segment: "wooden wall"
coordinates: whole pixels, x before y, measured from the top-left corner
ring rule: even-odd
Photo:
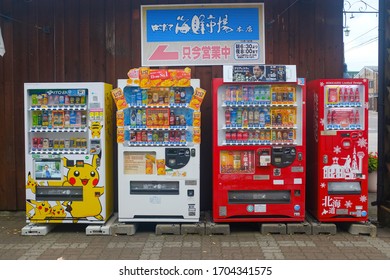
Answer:
[[[116,85],[116,79],[125,78],[127,71],[131,68],[140,66],[140,5],[161,4],[170,4],[260,2],[264,1],[221,1],[117,0],[0,0],[0,25],[6,49],[5,55],[0,60],[0,210],[22,210],[25,206],[24,142],[23,105],[23,83],[28,82],[47,82],[104,81]],[[298,76],[309,79],[320,78],[341,78],[343,70],[342,0],[265,0],[266,44],[266,64],[290,64],[297,65]],[[202,107],[201,185],[201,209],[206,210],[211,209],[211,128],[211,78],[222,76],[222,66],[192,66],[192,77],[201,79],[201,85],[208,93]]]
[[[378,208],[378,220],[381,226],[390,226],[390,132],[388,128],[390,124],[390,41],[390,15],[388,11],[390,10],[390,0],[379,1],[379,66],[378,104],[378,160],[378,174],[377,197],[376,204]]]

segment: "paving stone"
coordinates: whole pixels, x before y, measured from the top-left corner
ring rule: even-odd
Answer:
[[[372,237],[376,237],[377,233],[377,229],[376,226],[370,223],[353,223],[349,225],[348,230],[349,233],[355,235],[369,235]]]
[[[207,222],[205,228],[205,234],[208,235],[229,235],[230,233],[230,225],[228,224],[212,223],[214,222]]]
[[[155,230],[155,234],[158,235],[167,234],[180,235],[181,231],[181,228],[180,224],[157,224]]]
[[[337,232],[337,227],[335,223],[324,223],[320,222],[314,218],[314,217],[307,213],[306,218],[308,222],[311,226],[313,235],[326,234],[335,235]]]
[[[270,234],[268,233],[275,234],[286,234],[286,224],[282,223],[264,223],[260,225],[260,232],[263,234]]]
[[[189,234],[195,234],[204,235],[205,233],[205,227],[206,227],[204,222],[198,222],[200,223],[185,224],[181,224],[181,233],[182,235]]]
[[[103,225],[88,225],[86,228],[86,235],[111,235],[111,228],[113,224],[117,221],[117,215],[115,214],[109,218]]]
[[[300,233],[305,234],[312,234],[312,227],[310,223],[306,222],[301,222],[303,223],[288,223],[286,224],[287,228],[287,234],[296,234]]]
[[[134,235],[136,232],[138,227],[138,223],[131,224],[117,223],[118,224],[113,224],[111,227],[111,234],[114,235]]]

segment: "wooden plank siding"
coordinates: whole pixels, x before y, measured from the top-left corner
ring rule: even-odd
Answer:
[[[0,18],[0,24],[7,53],[0,60],[0,122],[2,130],[0,140],[0,210],[23,210],[25,206],[24,144],[23,87],[25,82],[86,82],[103,81],[116,86],[117,79],[126,78],[127,71],[132,68],[141,66],[140,19],[140,5],[163,4],[224,3],[255,3],[264,1],[214,1],[124,0],[42,0],[24,1],[0,0],[0,13],[13,19]],[[265,14],[266,64],[290,64],[297,65],[298,76],[309,79],[322,78],[341,78],[343,70],[342,14],[343,0],[330,0],[326,1],[314,0],[265,0]],[[201,182],[201,210],[211,210],[212,182],[212,103],[211,78],[222,77],[222,65],[216,66],[191,66],[193,78],[201,79],[201,85],[208,93],[202,106]]]

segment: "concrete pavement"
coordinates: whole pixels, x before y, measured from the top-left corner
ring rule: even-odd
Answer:
[[[155,234],[155,227],[151,224],[142,224],[134,235],[86,235],[86,225],[74,224],[66,224],[58,225],[46,235],[36,236],[21,236],[21,230],[25,225],[24,212],[0,212],[0,260],[55,260],[59,259],[72,260],[206,260],[214,259],[219,260],[244,259],[285,260],[390,260],[390,228],[378,228],[376,237],[361,234],[355,235],[338,227],[336,234],[320,234],[316,235],[308,234],[261,234],[256,223],[248,224],[230,224],[230,234],[224,235],[211,235],[188,234],[181,235]]]

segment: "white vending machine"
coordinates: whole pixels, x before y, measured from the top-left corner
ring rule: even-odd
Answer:
[[[143,88],[128,84],[128,80],[122,78],[118,83],[118,88],[123,92],[127,104],[126,108],[117,111],[118,169],[118,222],[199,222],[200,204],[200,111],[189,107],[190,102],[199,85],[199,80],[190,80],[188,86],[162,86]]]
[[[24,104],[25,128],[25,152],[26,198],[26,222],[31,223],[79,223],[102,224],[106,222],[113,213],[113,158],[115,118],[113,101],[111,95],[112,85],[100,82],[86,83],[25,83],[24,88],[25,100]]]

